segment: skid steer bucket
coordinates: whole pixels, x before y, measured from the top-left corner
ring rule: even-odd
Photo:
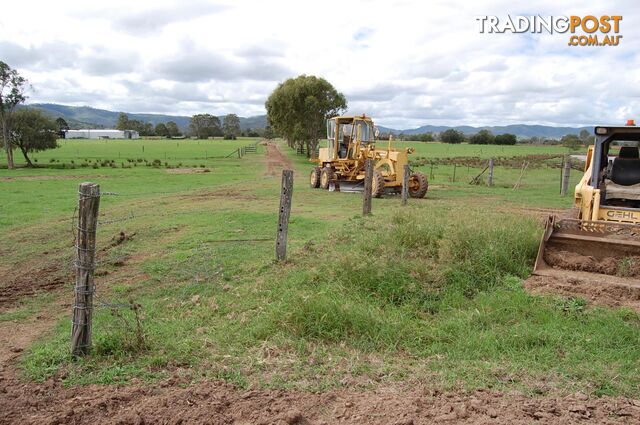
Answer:
[[[563,219],[559,220],[554,216],[549,216],[547,220],[534,267],[534,274],[546,276],[552,275],[605,281],[609,282],[614,280],[626,283],[638,283],[640,278],[640,225],[616,223],[601,221],[584,221],[576,219]]]

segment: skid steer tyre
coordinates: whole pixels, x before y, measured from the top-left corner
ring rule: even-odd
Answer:
[[[426,177],[423,173],[419,172],[415,172],[410,175],[409,180],[409,186],[408,190],[409,194],[412,198],[424,198],[427,192],[428,188],[428,182]]]
[[[330,184],[333,179],[333,172],[332,168],[328,167],[323,167],[320,174],[320,187],[323,189],[328,190],[330,186]]]
[[[321,168],[319,167],[314,167],[310,174],[310,187],[313,188],[320,188]]]
[[[372,178],[372,184],[371,189],[372,197],[379,198],[384,194],[385,185],[385,181],[383,176],[378,170],[374,170]]]

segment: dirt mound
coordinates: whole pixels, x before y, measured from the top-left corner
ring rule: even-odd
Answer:
[[[524,282],[524,287],[530,292],[536,294],[556,294],[569,297],[578,297],[586,299],[594,304],[615,307],[625,306],[640,312],[640,286],[627,285],[619,283],[603,280],[596,280],[577,277],[547,276],[532,276]]]
[[[587,256],[564,250],[559,250],[550,248],[546,250],[544,258],[547,264],[555,268],[570,270],[604,274],[613,276],[632,277],[640,277],[640,257],[629,257],[621,258],[607,257],[597,258],[593,256]]]
[[[2,381],[0,398],[1,423],[42,424],[84,423],[101,424],[205,424],[227,424],[232,423],[255,424],[309,424],[354,423],[380,424],[481,423],[503,424],[554,423],[630,423],[640,421],[640,402],[622,398],[590,398],[582,394],[559,397],[529,398],[519,394],[505,395],[496,392],[478,391],[469,394],[437,393],[427,390],[400,391],[391,389],[367,392],[348,390],[333,391],[319,394],[299,391],[269,390],[242,391],[223,383],[206,381],[184,388],[179,387],[180,379],[172,379],[153,386],[137,385],[119,387],[97,386],[64,388],[58,380],[40,384],[23,384],[10,379]]]

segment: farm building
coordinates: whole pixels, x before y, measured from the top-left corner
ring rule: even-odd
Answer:
[[[139,133],[134,130],[99,129],[80,129],[78,130],[68,130],[64,132],[64,138],[67,139],[139,139]]]

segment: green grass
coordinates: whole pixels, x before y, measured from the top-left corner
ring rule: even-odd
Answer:
[[[0,267],[19,267],[35,255],[43,261],[71,260],[70,224],[79,176],[101,182],[104,190],[131,194],[102,198],[98,247],[109,247],[100,255],[100,269],[109,273],[97,280],[99,301],[142,304],[143,346],[137,343],[133,311],[101,307],[95,311],[93,355],[75,362],[69,358],[69,321],[67,315],[26,353],[20,364],[28,378],[40,380],[59,373],[67,384],[112,383],[133,379],[154,380],[177,372],[192,380],[217,377],[242,386],[292,387],[320,390],[341,385],[367,387],[397,383],[427,385],[434,388],[467,388],[520,389],[530,393],[583,391],[587,393],[638,396],[640,325],[638,314],[624,309],[595,308],[578,299],[531,296],[522,289],[522,280],[530,274],[541,230],[534,216],[525,214],[526,209],[570,207],[571,199],[558,197],[556,169],[537,169],[526,175],[522,188],[513,192],[513,170],[496,168],[496,187],[472,186],[465,181],[450,181],[440,169],[426,200],[412,200],[402,209],[397,198],[374,199],[372,218],[361,219],[361,198],[357,195],[312,190],[306,185],[310,164],[302,157],[290,155],[297,170],[289,235],[289,262],[274,264],[273,238],[278,208],[279,176],[266,173],[263,153],[221,161],[219,173],[172,175],[161,169],[97,169],[86,175],[87,170],[0,170],[0,178],[25,173],[69,178],[53,180],[0,180],[0,199],[8,216],[2,224],[6,240],[13,248],[11,257],[0,256]],[[136,236],[122,245],[109,248],[111,239],[120,230]],[[11,320],[28,320],[27,314],[12,313]],[[43,257],[43,249],[56,255]]]

